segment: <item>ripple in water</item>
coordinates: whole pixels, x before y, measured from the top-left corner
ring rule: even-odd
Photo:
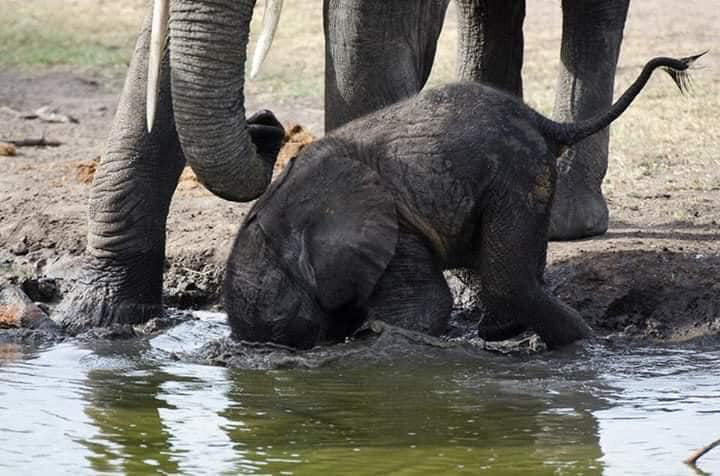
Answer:
[[[198,348],[209,336],[225,336],[228,329],[214,316],[206,316],[146,342],[88,347],[67,343],[30,354],[9,346],[0,350],[0,474],[98,474],[454,474],[486,472],[494,474],[688,474],[681,462],[691,451],[720,437],[720,379],[717,369],[720,351],[695,347],[654,347],[630,349],[591,345],[584,350],[527,357],[496,357],[463,361],[397,362],[353,368],[328,368],[307,370],[242,371],[173,361],[169,355]],[[720,472],[720,450],[703,458],[699,464],[707,471]]]

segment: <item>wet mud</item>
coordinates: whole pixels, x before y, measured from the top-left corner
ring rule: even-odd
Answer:
[[[607,192],[613,221],[607,234],[590,240],[549,244],[546,288],[580,312],[599,336],[636,342],[676,342],[720,335],[720,188],[698,189],[691,183],[674,182],[668,192],[666,176],[647,176],[642,184],[655,192],[638,195],[631,184],[615,181]],[[101,152],[117,101],[117,86],[103,86],[103,79],[60,71],[36,73],[0,72],[0,112],[2,133],[13,138],[43,137],[61,142],[58,147],[19,147],[14,157],[0,157],[0,186],[0,288],[17,287],[47,316],[73,286],[86,244],[87,200],[91,185],[90,170]],[[184,311],[203,309],[221,312],[221,288],[224,263],[235,233],[250,205],[221,201],[202,188],[185,173],[174,197],[168,221],[167,251],[164,273],[164,305]],[[101,340],[144,339],[166,332],[178,323],[171,317],[141,329],[130,326],[94,331],[84,338]],[[39,345],[66,339],[59,331],[8,328],[0,330],[0,341]],[[217,364],[242,366],[242,358],[232,358],[248,351],[239,344],[225,340],[211,345],[205,350],[206,360]],[[486,346],[473,341],[473,322],[463,322],[461,305],[455,314],[446,342],[456,340],[487,352]],[[274,104],[274,111],[290,123],[321,124],[321,112],[300,112],[293,102]],[[63,114],[76,118],[76,122],[45,123],[21,117],[12,111],[33,111],[48,105]],[[353,353],[359,346],[380,354],[383,345],[393,348],[385,333],[341,344],[337,353]],[[512,343],[495,344],[495,351],[542,350],[527,334]],[[297,148],[322,132],[314,129],[297,131]],[[319,350],[302,359],[335,360]],[[297,353],[288,353],[284,361],[298,360]],[[672,220],[669,213],[683,216],[682,220]],[[249,104],[249,111],[261,105]],[[276,348],[274,356],[283,355]]]
[[[662,248],[654,251],[638,250],[606,251],[584,255],[555,262],[546,273],[547,284],[553,293],[578,310],[599,334],[655,341],[681,341],[720,334],[720,257],[695,252],[685,253]]]

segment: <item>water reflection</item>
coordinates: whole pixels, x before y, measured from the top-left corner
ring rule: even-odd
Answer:
[[[225,473],[232,474],[237,465],[245,461],[243,448],[234,447],[228,435],[228,430],[234,424],[223,416],[230,403],[225,394],[229,385],[226,379],[226,369],[205,366],[177,364],[163,368],[177,378],[163,384],[158,398],[166,401],[169,407],[161,409],[160,413],[162,420],[172,435],[170,442],[173,453],[176,457],[180,471],[184,474]]]
[[[142,370],[95,369],[88,372],[86,383],[87,388],[85,413],[90,417],[99,431],[97,437],[81,442],[89,451],[87,458],[90,468],[98,472],[107,473],[136,474],[177,474],[179,467],[173,456],[173,452],[169,441],[172,434],[163,423],[160,412],[171,407],[168,403],[158,397],[162,385],[177,378],[162,371],[148,369]]]
[[[605,456],[606,474],[613,475],[636,474],[648,474],[648,460],[661,462],[653,472],[658,475],[696,474],[681,463],[692,451],[717,439],[720,434],[720,374],[718,370],[720,354],[716,346],[685,349],[640,349],[635,353],[625,355],[615,363],[616,373],[609,374],[608,379],[621,389],[615,396],[610,407],[597,413]],[[703,457],[698,466],[716,474],[720,471],[720,455],[716,452]]]
[[[357,368],[267,371],[239,371],[172,361],[141,341],[86,349],[70,344],[0,362],[0,474],[15,474],[20,467],[26,473],[81,474],[437,474],[691,474],[680,462],[693,449],[717,438],[720,425],[720,379],[716,371],[720,351],[709,349],[657,348],[626,350],[597,346],[583,352],[521,358],[506,357],[447,363],[398,363]],[[711,453],[700,464],[706,471],[720,471],[720,455]]]
[[[587,394],[580,398],[569,393],[537,397],[537,390],[546,384],[538,381],[528,386],[533,392],[526,393],[521,382],[477,383],[472,371],[462,366],[447,368],[385,368],[333,371],[234,372],[233,386],[227,397],[236,403],[224,416],[240,424],[229,434],[236,444],[249,449],[248,457],[272,463],[272,468],[297,474],[337,473],[341,463],[343,474],[384,474],[394,472],[436,474],[456,470],[472,472],[492,469],[493,474],[516,474],[525,470],[536,475],[539,468],[599,474],[601,470],[597,424],[590,409],[602,407],[602,402]]]
[[[0,343],[0,364],[11,363],[21,359],[25,358],[22,349],[19,345],[11,343]]]
[[[84,413],[85,398],[84,387],[86,372],[81,363],[91,352],[64,343],[44,352],[27,354],[21,359],[0,364],[0,474],[18,474],[21,468],[23,474],[48,474],[51,468],[57,474],[70,474],[85,466],[84,449],[80,442],[95,436],[96,428]]]

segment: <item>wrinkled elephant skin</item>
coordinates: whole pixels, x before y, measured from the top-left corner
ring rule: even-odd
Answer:
[[[680,59],[656,58],[647,63],[638,78],[612,107],[588,120],[571,123],[557,123],[532,110],[515,96],[479,83],[463,82],[428,91],[343,126],[325,138],[306,147],[251,209],[239,232],[228,261],[225,285],[225,304],[235,339],[268,342],[303,348],[347,338],[367,319],[378,319],[409,329],[436,335],[445,330],[452,303],[442,270],[469,267],[481,278],[481,301],[487,315],[502,326],[480,328],[482,338],[507,338],[508,327],[516,331],[531,327],[552,348],[586,337],[590,330],[578,313],[546,292],[541,285],[546,256],[547,236],[557,177],[557,159],[566,148],[605,128],[628,107],[657,68],[664,68],[683,91],[687,69],[698,56]]]

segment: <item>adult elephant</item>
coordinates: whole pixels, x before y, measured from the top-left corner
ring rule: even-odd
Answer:
[[[162,271],[165,252],[165,225],[170,201],[186,158],[199,178],[213,193],[230,200],[249,201],[262,193],[268,183],[281,132],[272,114],[263,114],[248,126],[243,105],[245,53],[255,0],[172,0],[166,13],[167,0],[156,0],[155,20],[169,16],[169,42],[164,54],[154,54],[150,75],[156,75],[157,103],[145,106],[150,30],[150,19],[139,38],[113,127],[91,192],[88,237],[88,261],[78,285],[57,310],[70,331],[101,325],[142,322],[161,311]],[[420,92],[429,75],[448,0],[324,0],[324,26],[326,38],[326,130],[330,131],[352,119]],[[629,0],[564,0],[562,71],[556,109],[561,119],[583,119],[610,105],[616,64]],[[525,0],[458,0],[460,36],[458,78],[480,81],[520,94]],[[551,230],[555,238],[571,238],[604,232],[607,225],[607,210],[599,189],[607,164],[607,132],[590,139],[562,158]],[[152,111],[152,132],[146,132],[145,109]]]
[[[350,120],[415,94],[423,87],[429,75],[448,0],[399,0],[390,2],[361,0],[324,0],[324,25],[326,38],[325,115],[326,132],[336,128]],[[568,122],[588,118],[609,107],[612,101],[615,72],[630,0],[563,0],[562,62],[555,103],[555,119]],[[458,79],[483,82],[522,96],[523,22],[525,15],[525,0],[456,0],[458,19]],[[601,191],[601,184],[607,170],[609,131],[604,130],[567,151],[559,160],[559,175],[549,235],[555,239],[575,239],[604,233],[608,225],[608,210]]]
[[[166,221],[171,199],[181,172],[187,161],[203,184],[216,195],[232,201],[249,201],[260,195],[269,184],[275,159],[284,135],[282,126],[269,111],[257,114],[246,121],[243,96],[246,49],[254,0],[173,0],[170,11],[169,49],[150,59],[151,15],[147,19],[135,49],[117,111],[93,184],[90,196],[86,262],[75,287],[59,306],[55,314],[69,332],[113,324],[137,324],[161,314],[162,277],[165,254]],[[148,64],[157,59],[157,101],[152,132],[146,126],[146,91]]]

